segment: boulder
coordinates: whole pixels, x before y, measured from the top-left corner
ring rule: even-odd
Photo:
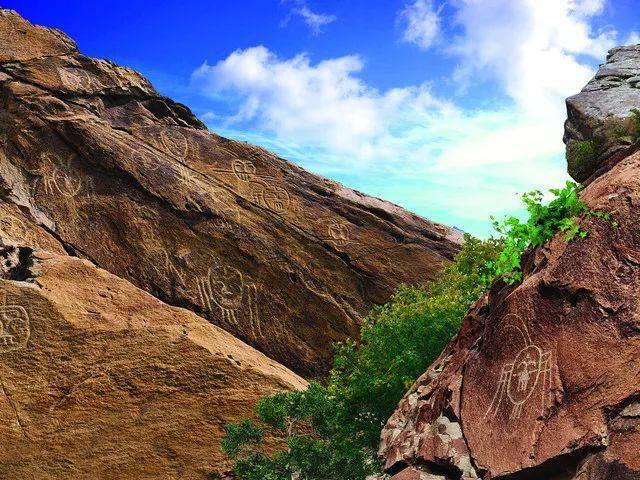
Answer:
[[[0,478],[13,479],[156,479],[161,478],[208,479],[231,467],[219,448],[225,423],[252,416],[253,407],[261,396],[284,390],[304,388],[306,384],[300,377],[206,320],[185,309],[168,306],[131,283],[95,266],[88,261],[62,254],[11,246],[0,249],[0,430]],[[275,445],[271,438],[269,448]]]
[[[623,150],[640,139],[640,112],[635,120],[631,109],[640,109],[640,44],[638,45],[614,48],[610,51],[605,64],[601,65],[595,76],[583,89],[580,93],[567,99],[566,103],[568,115],[565,125],[564,141],[567,147],[568,172],[576,181],[585,182],[595,173],[603,162],[618,151]]]
[[[406,395],[382,432],[381,452],[389,473],[401,472],[410,465],[448,473],[447,479],[481,479],[640,480],[638,445],[640,430],[640,307],[637,292],[640,287],[640,238],[637,227],[640,217],[640,152],[636,152],[592,182],[581,196],[591,208],[613,213],[618,226],[594,217],[583,218],[580,225],[590,233],[586,238],[567,243],[561,235],[528,256],[523,282],[516,286],[498,285],[468,313],[456,338]]]
[[[640,147],[636,144],[611,154],[592,173],[581,197],[591,210],[612,213],[614,222],[587,214],[578,221],[588,236],[568,242],[561,232],[546,245],[524,254],[522,282],[513,286],[498,282],[467,314],[456,337],[403,398],[382,432],[380,451],[388,475],[394,480],[439,474],[447,479],[520,480],[640,480],[640,302],[638,296],[640,285]],[[588,99],[597,111],[626,113],[630,104],[619,106],[621,92],[632,90],[631,85],[614,87],[599,94],[593,85],[568,102],[575,106]],[[619,78],[632,78],[632,69],[640,64],[640,47],[613,49],[608,66]],[[594,126],[604,118],[596,114]]]
[[[363,317],[373,305],[385,302],[398,284],[427,282],[459,251],[460,232],[418,217],[386,201],[375,199],[308,172],[263,149],[213,134],[186,107],[159,95],[148,81],[130,69],[81,55],[72,41],[59,31],[33,26],[11,11],[0,11],[0,173],[5,201],[57,240],[67,253],[82,257],[149,292],[166,303],[191,310],[301,374],[312,377],[326,373],[331,363],[333,342],[357,336]]]

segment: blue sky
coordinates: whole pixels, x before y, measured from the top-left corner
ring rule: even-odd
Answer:
[[[83,53],[129,66],[145,74],[160,92],[188,105],[215,132],[260,144],[309,169],[367,193],[390,200],[424,216],[484,237],[490,233],[489,214],[499,217],[519,210],[518,194],[536,188],[545,189],[562,184],[566,179],[562,139],[565,97],[579,91],[612,46],[640,42],[640,18],[637,0],[340,0],[139,1],[22,1],[1,1],[2,7],[13,8],[34,23],[60,28],[76,40]]]

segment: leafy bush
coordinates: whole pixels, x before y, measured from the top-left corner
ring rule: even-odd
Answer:
[[[457,331],[462,319],[469,308],[489,287],[493,277],[486,265],[496,261],[502,245],[496,240],[481,241],[465,235],[465,245],[453,263],[445,267],[439,277],[427,287],[400,286],[388,304],[374,309],[364,322],[360,342],[350,341],[337,345],[333,368],[325,386],[313,381],[306,391],[281,393],[262,399],[256,409],[258,417],[271,434],[284,437],[286,447],[270,456],[255,447],[262,444],[263,430],[247,420],[227,426],[223,447],[226,453],[235,459],[234,471],[241,480],[289,480],[294,473],[307,480],[360,480],[381,470],[375,454],[382,427],[408,388],[438,356]]]
[[[578,184],[568,181],[563,189],[550,189],[555,198],[546,204],[542,203],[543,196],[541,192],[536,190],[523,195],[522,199],[528,213],[528,219],[523,222],[515,217],[509,217],[500,222],[493,219],[494,228],[501,236],[504,247],[497,260],[487,266],[495,276],[500,276],[508,283],[513,283],[520,280],[522,275],[520,262],[522,254],[528,249],[543,245],[559,231],[565,233],[566,241],[572,241],[576,236],[584,238],[588,233],[580,227],[577,221],[578,217],[584,214],[600,217],[611,221],[610,214],[590,210],[579,197],[579,191],[583,188]]]
[[[242,480],[360,480],[381,470],[375,455],[381,430],[406,391],[439,355],[457,331],[470,306],[487,291],[497,275],[512,283],[521,278],[520,256],[527,249],[544,244],[559,231],[564,232],[567,240],[587,236],[576,221],[583,214],[598,216],[610,220],[610,215],[589,210],[579,197],[580,186],[569,181],[564,188],[549,190],[556,197],[546,204],[542,203],[542,192],[535,191],[524,194],[523,199],[529,218],[524,222],[512,216],[494,225],[501,238],[482,241],[465,234],[463,247],[453,263],[444,267],[437,279],[426,287],[400,286],[387,304],[373,309],[365,320],[359,341],[348,340],[336,346],[334,365],[326,384],[313,381],[305,391],[280,393],[262,399],[256,407],[257,416],[264,427],[255,425],[249,420],[227,426],[222,449],[235,460],[234,472]],[[284,447],[269,456],[263,448],[264,432],[284,438]]]

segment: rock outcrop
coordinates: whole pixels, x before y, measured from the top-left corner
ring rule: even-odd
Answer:
[[[381,453],[389,476],[394,480],[506,479],[511,480],[640,480],[640,305],[638,294],[640,287],[640,152],[637,145],[606,159],[607,169],[594,176],[580,196],[591,209],[612,213],[617,224],[591,216],[580,219],[581,227],[589,232],[588,237],[567,243],[561,233],[547,245],[525,255],[523,281],[517,285],[498,284],[469,311],[456,338],[405,396],[382,433]],[[613,50],[612,59],[632,51],[640,57],[640,49]],[[600,109],[617,110],[606,102],[617,99],[605,96]],[[594,104],[602,101],[591,92]],[[627,59],[638,65],[639,58]]]
[[[442,263],[451,259],[459,247],[460,233],[411,214],[390,203],[363,195],[307,172],[262,149],[210,133],[187,108],[159,95],[147,81],[135,71],[81,55],[72,41],[59,31],[33,26],[11,11],[0,11],[0,176],[7,208],[19,209],[26,218],[71,254],[82,257],[149,292],[166,303],[190,309],[299,373],[311,377],[328,371],[334,342],[357,336],[361,319],[374,304],[385,302],[398,283],[420,283],[433,278]]]
[[[0,440],[0,478],[7,479],[205,479],[230,468],[219,447],[225,423],[252,415],[252,408],[261,396],[288,389],[304,388],[303,379],[218,327],[187,310],[168,306],[130,283],[78,258],[25,248],[7,247],[0,249]]]
[[[640,111],[635,118],[631,110],[640,108],[640,45],[615,48],[610,51],[605,64],[601,66],[595,77],[588,83],[580,93],[566,100],[568,116],[565,126],[564,140],[567,146],[568,171],[573,178],[581,182],[588,180],[602,165],[605,160],[609,159],[617,152],[624,156],[624,150],[640,139]]]

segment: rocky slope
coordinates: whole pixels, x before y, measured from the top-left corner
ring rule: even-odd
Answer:
[[[0,252],[0,437],[3,447],[0,451],[0,478],[7,479],[156,479],[161,478],[206,479],[230,466],[219,449],[224,423],[252,415],[252,408],[261,396],[285,389],[303,388],[305,383],[301,378],[211,323],[187,310],[170,307],[130,283],[78,258],[25,248],[5,247]],[[34,234],[42,244],[47,239]]]
[[[306,172],[264,150],[212,134],[187,108],[157,94],[147,80],[129,69],[81,55],[72,41],[59,31],[32,26],[15,13],[0,11],[0,176],[7,208],[20,209],[27,221],[57,240],[68,253],[84,258],[171,304],[188,308],[305,376],[325,373],[330,363],[332,342],[356,335],[362,318],[373,304],[384,302],[397,284],[425,282],[457,251],[460,235],[453,230],[424,220],[389,203],[363,195]]]
[[[459,334],[404,398],[382,433],[381,452],[392,480],[506,479],[511,480],[640,480],[640,305],[638,297],[640,286],[640,147],[637,143],[607,157],[592,174],[581,197],[590,208],[612,213],[619,226],[595,217],[582,218],[580,225],[590,233],[586,238],[567,243],[561,236],[526,256],[524,278],[519,286],[495,285],[489,295],[478,302],[464,320]],[[573,128],[577,104],[582,112],[595,112],[592,125],[603,124],[616,109],[622,115],[640,101],[622,106],[608,104],[621,98],[610,91],[601,96],[589,87],[580,95],[569,100],[569,133]],[[612,50],[609,61],[624,59],[627,64],[640,64],[640,47]],[[590,86],[596,85],[608,67],[604,67]]]

